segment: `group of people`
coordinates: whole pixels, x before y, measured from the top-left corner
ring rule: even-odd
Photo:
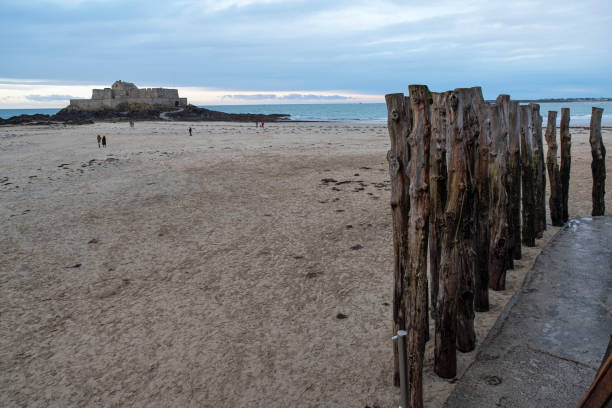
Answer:
[[[107,148],[106,147],[107,143],[106,136],[103,136],[97,135],[97,141],[99,149],[101,147]]]
[[[262,126],[260,127],[263,128],[264,128],[264,121],[258,122],[257,120],[256,123],[256,127]]]

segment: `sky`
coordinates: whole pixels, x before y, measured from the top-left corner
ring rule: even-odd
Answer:
[[[471,1],[251,0],[0,0],[0,108],[63,107],[70,98],[90,98],[92,88],[109,87],[116,79],[133,82],[140,87],[178,87],[180,95],[199,105],[271,103],[325,103],[384,102],[385,93],[406,92],[408,84],[425,84],[434,91],[481,85],[486,99],[494,99],[499,93],[508,93],[515,99],[558,97],[612,97],[612,1],[497,1],[475,0]]]

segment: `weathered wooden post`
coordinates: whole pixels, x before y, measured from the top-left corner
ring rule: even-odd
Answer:
[[[430,198],[431,204],[429,221],[429,265],[431,296],[431,315],[435,320],[437,315],[438,289],[439,285],[439,272],[441,257],[441,237],[444,220],[444,212],[446,201],[447,188],[446,147],[447,120],[446,109],[450,92],[432,93],[433,102],[431,112],[432,131],[430,161]]]
[[[571,135],[569,131],[570,116],[570,112],[569,108],[562,108],[561,111],[560,134],[561,148],[561,158],[560,173],[562,193],[562,222],[566,223],[569,218],[568,206],[570,173],[571,163]]]
[[[507,165],[506,158],[508,135],[509,109],[509,95],[500,95],[497,99],[495,105],[490,106],[491,136],[491,143],[489,163],[490,193],[490,217],[492,221],[491,230],[491,243],[489,257],[489,287],[494,290],[504,290],[505,286],[509,237],[507,210],[508,200],[506,192],[506,169]]]
[[[536,237],[541,239],[546,228],[546,202],[545,198],[546,186],[545,166],[543,149],[542,128],[542,117],[540,114],[540,108],[539,104],[529,104],[532,110],[532,124],[533,148],[534,165],[533,169],[534,175],[535,207],[536,215]]]
[[[391,148],[387,154],[391,185],[391,206],[393,229],[394,267],[393,330],[394,334],[401,330],[406,330],[406,304],[407,288],[405,287],[406,275],[409,265],[409,255],[408,228],[410,206],[408,165],[410,156],[408,142],[408,137],[412,128],[412,113],[409,98],[401,94],[390,94],[385,96],[388,112],[388,129],[390,137]],[[394,384],[399,387],[399,360],[397,342],[394,342]]]
[[[478,231],[475,238],[475,254],[474,259],[475,291],[474,306],[476,312],[485,312],[489,310],[489,296],[488,292],[489,284],[489,257],[490,235],[489,206],[490,197],[489,166],[490,129],[489,107],[486,103],[482,103],[478,106],[480,130],[476,148],[476,161],[474,171],[475,201],[474,210],[476,217],[475,223],[478,223]]]
[[[474,307],[474,271],[475,239],[478,225],[475,221],[474,204],[475,191],[473,181],[476,152],[475,148],[480,129],[478,117],[478,105],[484,102],[481,87],[455,89],[455,93],[461,100],[460,105],[462,109],[462,125],[461,134],[466,172],[464,182],[465,186],[463,208],[463,212],[460,217],[459,234],[460,256],[461,262],[459,276],[459,295],[457,315],[457,349],[462,352],[469,352],[475,349],[476,343],[476,337],[474,323],[475,314]]]
[[[593,179],[592,200],[592,216],[603,216],[605,213],[605,181],[606,175],[605,162],[606,150],[604,146],[601,131],[601,123],[603,108],[593,107],[590,124],[590,136],[589,140],[591,145],[592,157],[592,161],[591,166]]]
[[[508,146],[509,150],[509,160],[508,164],[509,172],[508,188],[509,220],[509,224],[511,255],[513,259],[521,259],[522,255],[521,246],[521,217],[520,208],[521,174],[520,129],[520,110],[518,101],[510,101],[509,120]]]
[[[456,349],[458,288],[461,259],[461,250],[457,234],[460,224],[466,187],[466,168],[461,131],[463,127],[463,121],[461,101],[456,92],[451,92],[448,99],[447,108],[448,123],[446,136],[447,164],[448,177],[447,182],[447,197],[444,213],[444,221],[440,238],[442,251],[441,258],[437,317],[435,323],[435,337],[434,370],[439,377],[448,378],[456,377]]]
[[[549,202],[550,213],[553,226],[563,226],[562,215],[562,197],[560,173],[559,166],[557,162],[557,152],[558,148],[556,138],[556,123],[557,111],[548,111],[547,127],[545,133],[545,137],[548,147],[546,163],[550,185],[550,193],[551,191]]]
[[[408,166],[409,181],[410,215],[408,225],[409,264],[405,274],[407,295],[407,325],[410,329],[408,333],[408,352],[410,387],[410,408],[423,408],[423,398],[422,375],[425,346],[428,335],[428,317],[427,252],[430,204],[429,189],[429,158],[431,131],[430,115],[431,95],[426,85],[409,85],[411,109],[413,113],[413,125],[408,141],[410,152],[410,160]]]
[[[533,153],[532,120],[532,113],[531,106],[520,106],[520,118],[521,128],[520,132],[521,142],[521,159],[522,171],[521,175],[522,183],[522,241],[526,246],[535,247],[535,239],[536,235],[535,228],[536,217],[535,210],[535,199],[533,162],[534,164]]]

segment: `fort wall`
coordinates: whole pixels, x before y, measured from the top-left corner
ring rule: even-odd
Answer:
[[[168,107],[185,107],[187,104],[187,98],[180,98],[177,89],[155,88],[138,88],[132,83],[120,81],[116,81],[111,88],[97,89],[92,89],[92,99],[70,99],[70,107],[81,110],[89,110],[112,109],[123,104],[154,105]]]

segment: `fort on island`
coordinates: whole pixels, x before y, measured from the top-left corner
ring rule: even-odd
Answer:
[[[106,109],[114,109],[123,104],[132,105],[145,105],[169,107],[183,107],[187,106],[187,98],[180,98],[177,89],[155,88],[138,88],[135,84],[119,80],[114,83],[111,88],[97,89],[93,89],[91,99],[71,99],[69,108],[86,111]]]

